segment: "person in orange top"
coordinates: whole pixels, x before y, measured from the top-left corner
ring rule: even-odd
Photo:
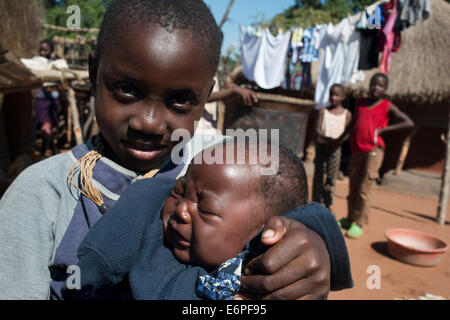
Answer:
[[[378,172],[384,157],[385,143],[382,136],[386,132],[408,128],[412,128],[414,125],[413,121],[388,100],[383,98],[387,89],[389,80],[386,74],[378,73],[371,77],[369,88],[369,98],[356,100],[356,107],[354,113],[354,124],[352,134],[350,140],[350,147],[352,154],[350,164],[348,206],[348,216],[339,221],[341,227],[348,230],[346,236],[353,238],[359,238],[363,233],[362,226],[368,223],[369,205],[371,189],[375,180],[379,177]],[[397,118],[399,122],[395,124],[388,125],[391,117]]]

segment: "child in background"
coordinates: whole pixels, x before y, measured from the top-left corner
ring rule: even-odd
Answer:
[[[370,195],[374,181],[379,177],[378,171],[381,166],[384,157],[385,143],[382,137],[383,133],[401,129],[412,128],[414,124],[411,119],[388,100],[383,98],[388,86],[388,77],[382,73],[377,73],[371,77],[369,88],[369,98],[361,99],[357,99],[354,115],[354,123],[353,130],[350,141],[350,146],[352,154],[350,164],[349,184],[348,207],[348,213],[347,217],[340,220],[340,224],[343,228],[348,230],[346,236],[353,238],[359,238],[363,233],[362,226],[368,223]],[[395,124],[388,125],[391,116],[401,121]]]
[[[44,83],[44,87],[37,93],[35,100],[35,120],[36,124],[39,128],[43,141],[41,154],[46,157],[50,157],[56,149],[53,143],[53,129],[56,125],[58,117],[59,93],[55,83]],[[40,42],[39,55],[49,60],[53,59],[52,55],[54,50],[53,44],[50,40],[46,39]]]
[[[127,290],[131,290],[131,297],[135,299],[231,299],[239,291],[242,270],[251,258],[263,252],[264,248],[255,237],[271,216],[281,215],[291,210],[290,215],[307,214],[308,207],[298,208],[307,204],[308,192],[306,174],[301,160],[287,148],[280,146],[278,159],[271,159],[278,162],[278,172],[274,175],[262,175],[263,164],[249,162],[249,144],[243,145],[231,140],[211,147],[198,155],[190,165],[185,176],[177,180],[163,207],[156,201],[136,204],[131,207],[115,206],[88,234],[79,249],[81,280],[81,290],[64,290],[70,299],[108,299],[127,298]],[[339,255],[349,261],[344,239],[335,220],[333,229],[326,230],[328,241],[340,247]],[[186,279],[196,278],[196,296],[190,288],[194,280],[178,289],[171,286],[172,278],[182,277]],[[246,152],[246,161],[236,165],[237,148]],[[204,160],[207,155],[223,157],[223,161],[206,164]],[[124,225],[123,220],[129,215],[128,210],[133,210],[134,223]],[[227,165],[227,151],[234,149],[235,161]],[[138,193],[152,194],[154,186],[149,184]]]
[[[51,157],[29,167],[19,175],[0,200],[0,284],[0,299],[60,299],[62,287],[66,282],[68,266],[78,264],[77,251],[80,243],[91,228],[104,218],[103,214],[113,207],[124,192],[138,180],[155,176],[174,179],[184,174],[186,165],[190,160],[189,147],[183,155],[184,162],[176,165],[171,158],[171,152],[178,142],[170,139],[176,129],[185,129],[193,136],[195,121],[199,120],[214,83],[213,79],[220,57],[222,34],[210,11],[202,0],[116,0],[109,3],[98,35],[95,55],[89,66],[90,79],[95,93],[95,110],[100,134],[68,152]],[[248,266],[251,273],[246,276],[246,297],[324,297],[331,288],[346,288],[348,283],[340,281],[341,270],[348,268],[334,259],[334,247],[327,248],[319,235],[295,220],[274,217],[267,223],[265,231],[274,234],[285,230],[282,240],[272,237],[265,243],[273,246],[259,260],[250,262]],[[323,227],[314,222],[307,225],[315,230]],[[291,275],[288,280],[279,276],[280,272]],[[316,222],[325,216],[319,212]],[[134,203],[124,203],[128,207]],[[270,282],[270,287],[263,285]]]
[[[349,126],[351,119],[351,112],[343,107],[342,103],[345,98],[345,91],[343,86],[339,84],[333,84],[330,90],[329,98],[330,106],[322,109],[319,112],[316,127],[316,132],[317,138],[316,147],[315,166],[313,184],[313,201],[324,204],[329,209],[333,202],[335,183],[339,170],[341,158],[341,148],[342,142],[348,138]],[[324,174],[326,174],[326,180],[324,185]]]

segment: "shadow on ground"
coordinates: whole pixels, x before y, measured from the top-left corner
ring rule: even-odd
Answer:
[[[385,241],[378,241],[380,242],[375,242],[371,244],[372,249],[378,253],[384,256],[393,260],[395,260],[389,254],[387,248],[387,242]]]

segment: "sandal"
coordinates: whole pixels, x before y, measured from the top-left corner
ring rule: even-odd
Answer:
[[[363,231],[361,227],[354,223],[352,223],[352,224],[348,230],[346,234],[349,237],[355,239],[357,239],[362,235]]]
[[[351,227],[352,223],[346,218],[343,218],[339,220],[338,221],[339,228],[340,227],[344,229],[349,229]]]

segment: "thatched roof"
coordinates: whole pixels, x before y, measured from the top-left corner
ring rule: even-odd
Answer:
[[[419,22],[402,31],[401,38],[402,42],[400,48],[397,52],[393,52],[390,66],[388,95],[394,100],[410,100],[416,104],[449,103],[450,91],[450,4],[442,0],[430,0],[432,9],[429,18]],[[365,73],[365,81],[356,85],[350,86],[356,91],[363,92],[368,89],[370,78],[374,73],[379,72],[379,69],[373,69]]]
[[[44,12],[44,8],[35,1],[25,0],[0,0],[0,28],[1,32],[0,41],[0,51],[7,50],[12,51],[18,58],[30,58],[38,52],[41,29]]]

